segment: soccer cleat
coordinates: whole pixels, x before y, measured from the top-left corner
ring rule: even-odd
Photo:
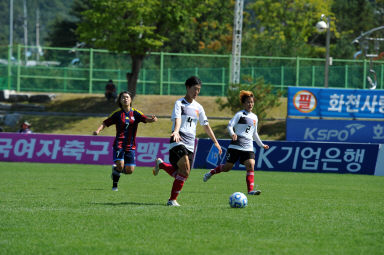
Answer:
[[[261,193],[261,191],[259,190],[253,190],[249,192],[248,191],[248,195],[260,195]]]
[[[176,200],[169,200],[168,199],[167,206],[171,206],[178,207],[181,205],[179,204],[178,203]]]
[[[157,158],[156,160],[156,164],[154,168],[153,169],[153,175],[156,176],[158,175],[160,169],[159,165],[164,162],[163,161],[161,158]]]
[[[203,181],[206,182],[212,177],[212,174],[209,172],[205,174],[203,178]]]
[[[117,182],[114,180],[113,182],[112,191],[118,191],[118,182]]]

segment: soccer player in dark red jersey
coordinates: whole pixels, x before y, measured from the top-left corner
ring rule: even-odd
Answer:
[[[131,106],[132,100],[129,92],[124,91],[119,94],[117,102],[121,108],[111,113],[109,117],[103,121],[103,122],[97,130],[92,133],[97,136],[104,128],[112,125],[116,125],[116,136],[113,145],[113,160],[115,164],[112,171],[113,186],[112,188],[113,192],[118,190],[118,183],[121,173],[128,174],[132,174],[136,165],[135,161],[136,139],[136,134],[139,122],[148,123],[157,122],[157,117],[153,115],[149,118],[141,112]]]

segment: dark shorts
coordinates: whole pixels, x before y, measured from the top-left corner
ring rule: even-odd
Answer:
[[[189,162],[192,169],[193,157],[194,159],[194,153],[187,150],[185,146],[183,145],[179,145],[174,147],[169,150],[169,158],[170,162],[175,169],[177,170],[178,168],[177,163],[180,159],[186,155],[188,156]]]
[[[113,160],[114,162],[124,160],[124,165],[127,166],[136,166],[135,161],[135,152],[134,150],[124,151],[123,149],[119,149],[117,150],[113,149]]]
[[[227,152],[226,159],[227,162],[235,164],[238,160],[241,164],[244,164],[244,160],[245,161],[249,159],[255,159],[255,153],[252,151],[243,151],[230,148],[229,148]]]

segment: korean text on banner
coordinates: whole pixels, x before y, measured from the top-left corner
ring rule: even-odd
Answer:
[[[334,173],[343,173],[366,174],[373,175],[375,171],[379,145],[377,144],[360,144],[305,142],[279,142],[265,141],[271,148],[267,150],[260,148],[255,144],[255,170],[274,171],[303,172]],[[213,143],[208,139],[199,139],[198,144],[198,148],[194,165],[195,168],[201,168],[210,169],[224,162],[225,154],[220,157],[211,154],[216,154],[212,149]],[[228,147],[230,140],[219,140],[220,145],[224,148]],[[237,162],[233,169],[241,170],[245,168]]]
[[[384,144],[384,121],[372,121],[344,120],[305,119],[286,118],[286,139],[290,141],[308,141],[331,142],[342,142],[365,143],[379,143]]]
[[[289,87],[288,92],[288,116],[319,117],[364,118],[384,119],[384,90],[372,90],[350,89],[333,89]]]
[[[92,136],[70,135],[36,134],[0,133],[0,161],[21,162],[59,163],[96,164],[104,164],[109,165],[113,164],[112,155],[112,146],[114,137],[106,136]],[[155,138],[137,137],[136,140],[137,147],[136,152],[136,166],[153,166],[155,161],[156,157],[161,157],[167,161],[169,156],[168,154],[169,142],[169,138]]]

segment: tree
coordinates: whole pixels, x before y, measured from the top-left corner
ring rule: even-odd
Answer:
[[[51,31],[49,34],[49,41],[51,46],[60,47],[73,47],[79,42],[79,38],[76,34],[76,30],[78,25],[82,18],[81,13],[86,10],[91,8],[91,4],[89,0],[74,0],[72,4],[70,12],[70,16],[63,17],[59,15],[55,19],[51,27]]]
[[[317,0],[283,0],[279,1],[273,0],[257,0],[247,4],[247,10],[252,14],[248,23],[244,28],[244,54],[272,56],[312,56],[317,54],[313,51],[318,50],[311,43],[316,35],[315,24],[319,21],[321,14],[331,15],[330,10],[331,1]]]
[[[330,53],[336,58],[351,58],[358,49],[352,44],[352,40],[361,34],[381,25],[383,23],[377,23],[378,20],[382,19],[382,13],[378,14],[380,9],[371,2],[373,1],[361,0],[349,0],[347,5],[344,3],[339,1],[335,1],[332,6],[332,10],[335,14],[336,20],[335,28],[339,31],[341,35],[335,46],[335,50]]]
[[[197,0],[182,0],[178,1],[168,0],[132,0],[128,1],[120,0],[90,0],[92,8],[83,12],[81,17],[83,18],[78,27],[77,32],[81,40],[93,47],[106,49],[116,52],[129,52],[132,62],[131,72],[127,73],[128,90],[135,96],[138,77],[145,56],[152,51],[160,48],[169,39],[168,35],[175,31],[182,31],[186,29],[185,25],[191,17],[195,16]]]
[[[39,9],[40,39],[40,45],[46,45],[46,41],[50,41],[48,35],[52,27],[50,25],[57,16],[67,17],[68,10],[73,0],[62,1],[60,0],[30,0],[26,2],[27,6],[28,45],[35,45],[36,39],[36,15],[37,9]],[[24,44],[24,20],[23,1],[17,0],[13,0],[13,44]],[[0,35],[0,45],[9,45],[9,37],[10,5],[10,0],[0,1],[0,23],[2,27],[2,32]]]
[[[227,54],[231,52],[232,42],[232,33],[234,14],[234,1],[228,0],[212,0],[208,1],[200,1],[195,10],[196,15],[188,19],[188,29],[169,35],[171,39],[165,42],[164,49],[171,52],[181,52],[204,53]]]
[[[75,46],[78,41],[76,36],[75,33],[77,26],[75,22],[64,19],[60,17],[58,17],[54,22],[54,24],[50,33],[49,32],[49,37],[50,45],[56,47],[71,47]]]
[[[260,121],[266,118],[268,110],[272,108],[280,105],[279,98],[284,94],[280,91],[273,91],[273,87],[269,84],[265,84],[264,80],[261,76],[254,81],[249,80],[250,83],[246,84],[233,84],[229,87],[227,92],[226,101],[222,100],[221,98],[217,98],[216,102],[219,106],[220,110],[228,108],[234,113],[238,112],[239,110],[244,109],[242,105],[239,98],[239,94],[241,90],[252,91],[254,95],[254,106],[253,111],[258,117]]]

